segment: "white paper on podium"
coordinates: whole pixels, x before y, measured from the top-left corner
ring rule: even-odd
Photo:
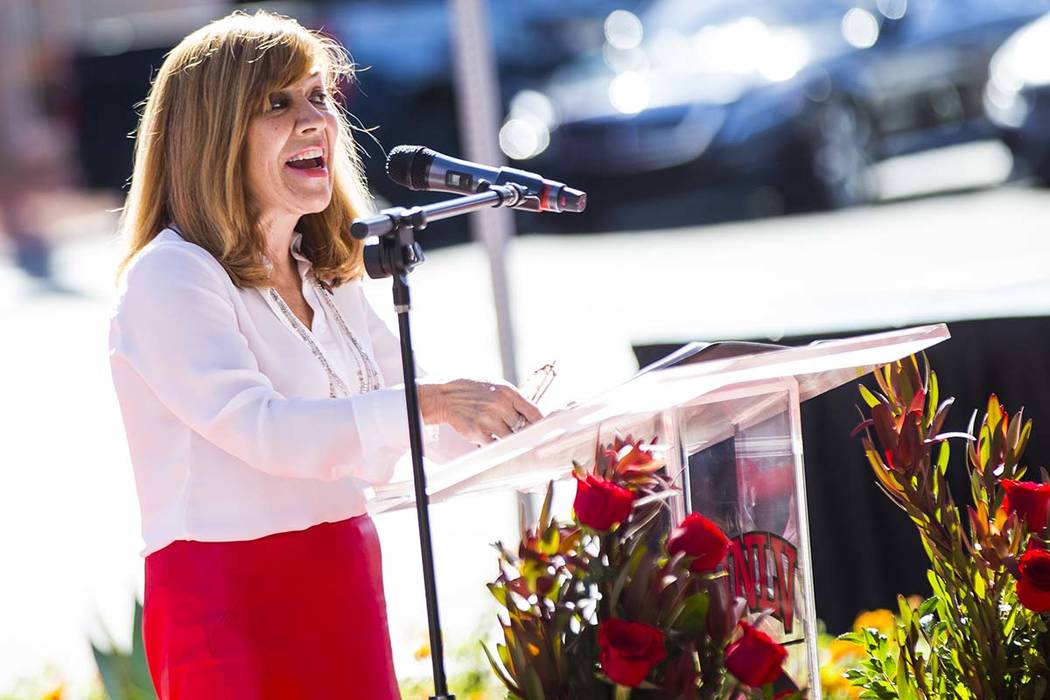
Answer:
[[[784,377],[795,377],[802,402],[867,374],[875,367],[916,353],[951,337],[944,323],[844,339],[823,341],[805,346],[703,362],[649,372],[585,402],[553,414],[523,430],[443,465],[429,465],[427,491],[431,502],[440,502],[458,495],[501,489],[530,490],[541,488],[550,480],[569,476],[574,460],[589,466],[593,460],[600,427],[604,422],[629,416],[649,416],[688,403],[711,404],[709,441],[721,438],[718,427],[753,418],[762,408],[747,400],[733,401],[734,395],[747,396],[747,386]],[[376,488],[368,509],[373,513],[413,506],[415,500],[411,480],[394,482]]]

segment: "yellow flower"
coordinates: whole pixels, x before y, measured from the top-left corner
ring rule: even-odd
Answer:
[[[64,696],[64,691],[65,687],[63,682],[55,687],[55,688],[41,696],[40,700],[63,700]]]
[[[825,666],[821,668],[821,684],[828,697],[840,698],[844,697],[853,698],[858,698],[863,689],[852,685],[842,672],[831,667]]]
[[[430,646],[428,642],[424,642],[414,651],[413,655],[415,660],[419,661],[430,657],[431,651]]]
[[[830,662],[833,664],[840,664],[843,660],[853,658],[859,658],[865,656],[865,648],[861,645],[851,642],[839,639],[834,639],[828,644],[827,648],[830,655]]]
[[[859,632],[868,628],[874,628],[883,634],[887,634],[893,630],[895,622],[894,616],[889,610],[883,609],[878,609],[873,611],[865,611],[859,614],[854,623],[854,631]]]
[[[840,670],[830,666],[823,666],[820,671],[821,679],[821,684],[824,689],[831,691],[844,689],[849,686],[849,683]]]

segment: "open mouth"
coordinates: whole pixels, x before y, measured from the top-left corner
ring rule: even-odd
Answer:
[[[286,161],[285,166],[307,175],[317,176],[326,175],[327,171],[324,157],[322,153],[311,153],[307,152]]]

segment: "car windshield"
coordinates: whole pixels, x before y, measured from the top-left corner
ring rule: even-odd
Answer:
[[[745,4],[738,0],[655,0],[642,12],[641,19],[647,33],[653,35],[665,30],[689,33],[708,25],[725,23],[745,17],[752,17],[770,25],[795,25],[811,23],[833,16],[840,16],[853,7],[866,4],[848,0],[782,0],[749,2]]]
[[[554,82],[568,84],[594,79],[605,80],[612,74],[635,68],[631,61],[647,69],[674,74],[684,73],[742,77],[753,74],[761,58],[773,56],[772,62],[782,61],[786,71],[792,74],[808,61],[834,53],[846,46],[841,29],[843,19],[852,8],[875,7],[874,0],[671,0],[655,0],[641,9],[638,16],[645,36],[641,45],[630,51],[610,52],[608,48],[583,55],[557,72]],[[902,2],[906,0],[882,0],[887,3]]]

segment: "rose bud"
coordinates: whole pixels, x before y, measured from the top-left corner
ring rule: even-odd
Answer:
[[[1050,514],[1050,485],[1004,479],[999,482],[1007,492],[1003,504],[1008,513],[1017,513],[1018,519],[1027,523],[1029,532],[1040,532],[1047,527],[1047,521]]]
[[[635,496],[634,492],[615,484],[592,473],[588,473],[584,479],[577,474],[573,474],[577,480],[577,490],[573,506],[578,522],[595,530],[606,531],[627,518],[631,511]]]
[[[1050,611],[1050,552],[1039,549],[1029,549],[1020,557],[1018,565],[1019,571],[1019,579],[1016,585],[1016,593],[1021,604],[1026,608],[1037,613],[1042,613]]]
[[[788,655],[786,649],[765,633],[755,628],[747,622],[740,622],[743,634],[739,639],[728,646],[725,655],[725,667],[743,684],[758,688],[775,681],[782,674],[782,664]]]
[[[636,623],[618,619],[609,619],[599,623],[598,638],[601,669],[609,679],[621,686],[635,687],[642,683],[651,670],[665,658],[664,634],[660,629],[641,623]]]
[[[667,552],[673,556],[681,552],[695,558],[689,566],[692,571],[700,573],[712,571],[718,567],[726,557],[729,547],[729,540],[717,525],[698,513],[690,513],[671,533],[667,542]]]

